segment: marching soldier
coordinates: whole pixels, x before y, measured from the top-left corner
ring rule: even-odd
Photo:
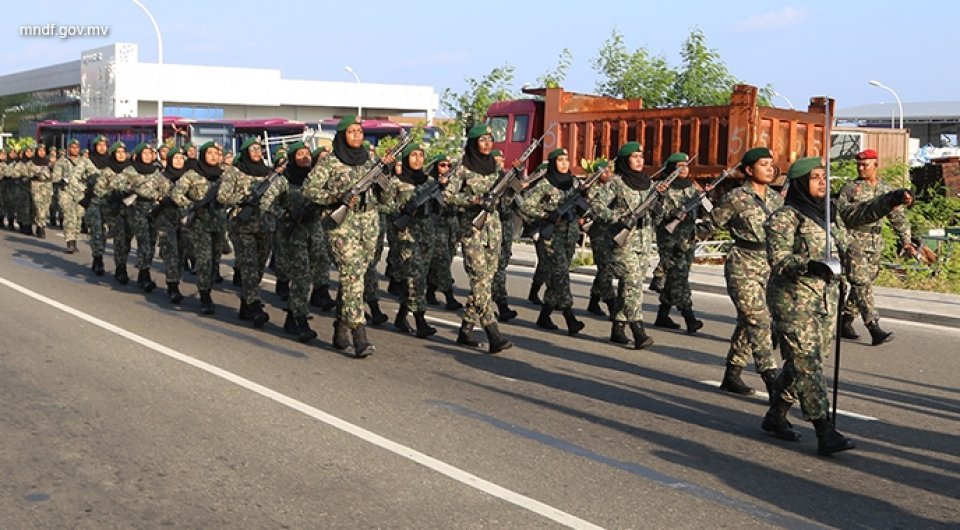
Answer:
[[[64,236],[67,248],[66,252],[72,254],[78,251],[76,242],[80,232],[81,221],[84,216],[84,209],[79,203],[83,198],[87,190],[88,180],[96,177],[97,169],[90,160],[80,156],[79,140],[71,139],[68,145],[66,156],[60,158],[54,166],[52,175],[54,182],[63,182],[63,188],[60,194],[60,204],[63,215]]]
[[[615,311],[616,292],[613,286],[613,275],[610,265],[612,257],[614,243],[611,231],[611,223],[594,215],[588,231],[590,244],[597,270],[590,292],[590,298],[587,310],[596,316],[606,316],[598,302],[603,301],[612,315]],[[610,204],[614,198],[610,193],[611,188],[608,184],[611,177],[611,171],[604,171],[599,178],[598,182],[588,190],[587,200],[591,207],[591,211],[595,211],[597,205],[601,206]],[[609,165],[607,161],[601,161],[597,168],[598,170]]]
[[[105,250],[107,234],[102,210],[103,206],[103,199],[97,196],[94,189],[101,173],[108,168],[111,157],[107,140],[105,136],[97,136],[91,143],[92,150],[89,155],[89,160],[97,171],[87,179],[85,192],[82,200],[85,204],[84,219],[89,235],[88,241],[90,245],[93,258],[93,263],[91,269],[97,276],[102,276],[105,272],[103,260],[103,255]]]
[[[168,182],[161,172],[155,149],[146,143],[140,143],[134,150],[133,165],[125,170],[128,188],[126,191],[136,196],[133,203],[122,210],[128,231],[125,246],[129,249],[131,235],[137,238],[137,252],[138,286],[149,294],[156,286],[151,277],[150,271],[156,248],[154,220],[149,214],[169,188]],[[127,254],[123,254],[124,260]]]
[[[133,162],[127,158],[126,148],[124,142],[118,141],[112,144],[108,150],[109,156],[107,167],[100,171],[94,186],[94,194],[99,200],[103,222],[110,227],[110,235],[114,241],[114,247],[115,279],[122,285],[127,284],[129,280],[126,265],[130,247],[130,237],[127,225],[121,214],[122,202],[129,187],[126,170]],[[94,272],[98,274],[96,268]]]
[[[186,235],[180,223],[181,215],[181,210],[171,196],[172,191],[176,184],[187,171],[186,164],[186,158],[179,148],[175,147],[166,151],[167,159],[162,174],[166,181],[162,190],[163,199],[160,204],[154,208],[150,215],[156,219],[155,223],[157,227],[162,258],[164,263],[168,297],[171,303],[177,304],[182,301],[183,296],[179,289],[179,284],[182,278],[185,244]]]
[[[33,214],[32,222],[36,229],[35,235],[42,239],[46,237],[45,227],[49,221],[49,211],[53,193],[51,169],[44,144],[38,144],[32,157],[21,166],[21,176],[27,184],[29,189],[28,204],[32,205],[31,210]]]
[[[502,240],[497,271],[494,277],[492,288],[492,296],[497,308],[498,322],[506,322],[516,317],[519,314],[508,306],[508,295],[506,287],[506,270],[511,257],[515,226],[518,220],[517,196],[511,191],[504,194],[501,202],[499,212],[502,228]],[[494,149],[491,153],[497,163],[498,169],[502,174],[504,170],[504,157],[500,149]]]
[[[436,228],[433,232],[433,243],[434,251],[429,268],[428,283],[425,299],[430,304],[439,304],[435,293],[439,291],[444,294],[446,303],[445,308],[449,310],[457,310],[464,307],[454,296],[453,290],[452,263],[459,239],[459,225],[457,208],[449,205],[441,206]],[[441,190],[445,189],[448,184],[452,165],[450,158],[445,155],[439,155],[433,160],[434,164],[429,174],[430,177],[438,180]]]
[[[496,353],[509,348],[514,345],[500,334],[494,313],[491,295],[493,277],[496,272],[502,238],[500,219],[496,212],[491,212],[483,226],[478,229],[471,222],[482,210],[484,195],[493,187],[499,176],[495,160],[491,154],[493,147],[492,131],[486,124],[479,124],[470,129],[462,163],[455,171],[443,193],[445,202],[463,209],[463,214],[460,223],[460,236],[464,257],[464,266],[470,281],[471,294],[468,298],[457,340],[458,344],[475,347],[480,344],[469,335],[476,324],[482,325],[487,335],[489,353]]]
[[[843,309],[842,320],[842,337],[853,340],[860,338],[852,326],[856,313],[859,313],[871,336],[871,345],[876,346],[892,339],[893,333],[884,331],[879,324],[879,314],[875,306],[872,285],[879,273],[884,243],[881,235],[883,223],[881,219],[874,223],[849,229],[849,258],[847,278],[850,284],[850,294]],[[846,184],[841,191],[838,202],[838,211],[844,221],[858,205],[893,190],[891,186],[879,179],[877,151],[868,149],[856,155],[858,178]],[[911,228],[903,209],[895,208],[887,217],[906,254],[912,256],[917,252],[911,241]]]

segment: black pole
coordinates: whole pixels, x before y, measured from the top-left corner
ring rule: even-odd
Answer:
[[[845,304],[845,284],[841,278],[839,289],[839,295],[835,339],[835,361],[833,383],[832,422],[836,427],[838,391],[839,384],[840,362],[842,328],[843,308]]]

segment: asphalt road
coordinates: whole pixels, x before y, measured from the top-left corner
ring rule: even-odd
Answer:
[[[733,307],[725,296],[697,293],[694,306],[707,324],[695,335],[651,329],[656,345],[638,352],[608,343],[609,323],[580,312],[588,325],[581,339],[535,328],[536,309],[524,302],[531,269],[511,270],[510,285],[520,323],[501,326],[517,346],[496,357],[455,345],[457,314],[437,309],[430,311],[441,331],[427,341],[393,331],[390,323],[370,332],[377,354],[358,361],[331,349],[332,321],[327,313],[312,317],[320,339],[304,346],[282,332],[283,305],[264,283],[271,322],[261,331],[236,319],[237,291],[227,281],[215,295],[217,315],[200,318],[194,285],[183,286],[187,298],[179,309],[168,304],[162,286],[149,295],[115,283],[110,273],[100,279],[89,274],[89,247],[81,241],[81,255],[65,255],[60,231],[50,230],[47,241],[3,231],[0,235],[0,528],[539,528],[543,527],[676,528],[842,527],[847,528],[956,528],[960,523],[960,329],[886,320],[896,341],[878,348],[851,342],[843,344],[838,428],[856,440],[858,449],[830,457],[818,457],[813,429],[794,410],[791,420],[804,432],[801,443],[780,442],[759,430],[766,396],[738,398],[716,390],[733,324]],[[589,278],[574,276],[578,308],[584,308]],[[466,284],[459,260],[455,264],[461,300]],[[384,295],[384,307],[392,316],[398,304]],[[759,377],[750,372],[746,382],[762,388]],[[648,323],[657,301],[647,296]]]

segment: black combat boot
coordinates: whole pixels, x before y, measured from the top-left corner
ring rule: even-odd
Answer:
[[[349,327],[345,324],[341,323],[339,319],[334,321],[334,327],[333,346],[341,350],[345,350],[350,347],[350,336]]]
[[[563,314],[568,330],[568,335],[573,336],[577,335],[586,325],[582,322],[577,320],[574,312],[572,308],[563,309]]]
[[[488,340],[488,352],[492,355],[513,347],[513,343],[504,338],[500,333],[496,323],[492,323],[484,327]]]
[[[368,340],[366,335],[365,326],[361,324],[352,330],[352,335],[354,347],[354,356],[357,358],[364,358],[370,355],[374,352],[375,348]]]
[[[436,288],[427,288],[425,295],[425,299],[428,304],[433,305],[439,305],[439,302],[436,296]]]
[[[428,324],[425,318],[425,311],[421,310],[413,313],[414,315],[416,326],[416,336],[422,339],[436,334],[437,330]]]
[[[156,286],[151,277],[149,268],[139,270],[137,281],[138,286],[146,293],[150,293]]]
[[[269,315],[264,311],[262,301],[256,301],[249,304],[249,309],[252,321],[256,328],[262,328],[269,320]]]
[[[871,337],[871,345],[876,346],[888,341],[892,340],[893,333],[882,330],[879,325],[879,321],[878,319],[866,324]]]
[[[36,231],[36,237],[37,237],[41,239],[45,239],[46,238],[46,234],[45,227],[41,226],[37,226]]]
[[[857,340],[861,337],[856,331],[853,326],[855,318],[853,314],[842,314],[841,331],[841,337],[845,339],[853,340]]]
[[[799,441],[801,438],[801,433],[793,429],[786,416],[791,406],[791,403],[785,401],[778,396],[771,401],[771,405],[762,422],[761,427],[765,432],[768,432],[781,439],[788,441]]]
[[[91,269],[93,273],[97,276],[103,276],[105,273],[103,258],[102,256],[93,256],[93,263]]]
[[[548,305],[543,305],[538,318],[536,322],[536,326],[548,330],[555,330],[559,329],[557,325],[550,318],[553,311],[553,307]]]
[[[200,306],[200,313],[203,315],[213,315],[215,312],[215,307],[209,290],[199,290],[201,308]]]
[[[768,396],[769,403],[772,403],[774,398],[774,384],[776,379],[778,375],[778,369],[770,369],[764,371],[760,373],[761,378],[765,385]]]
[[[686,324],[688,335],[696,332],[703,327],[703,323],[701,320],[697,319],[691,307],[687,307],[683,308],[679,308]]]
[[[653,344],[654,340],[645,333],[643,322],[637,321],[628,323],[634,337],[634,349],[643,349]]]
[[[518,313],[510,308],[509,308],[507,300],[496,301],[497,308],[498,322],[508,322],[512,319],[517,317]]]
[[[371,324],[374,326],[378,326],[388,321],[389,320],[388,316],[381,311],[378,300],[373,300],[366,303],[370,309],[371,313]]]
[[[725,372],[719,388],[722,390],[740,395],[752,395],[755,393],[754,389],[745,384],[741,378],[742,367],[727,363]]]
[[[288,300],[290,291],[290,284],[289,280],[277,280],[275,287],[275,293],[280,299],[284,301]]]
[[[242,278],[239,269],[235,268],[234,269],[234,274],[233,272],[232,282],[234,286],[238,286],[238,287],[242,286]]]
[[[66,253],[71,254],[77,253],[78,251],[76,241],[70,240],[72,241],[67,241],[67,244]]]
[[[662,303],[660,303],[658,313],[654,325],[658,327],[669,329],[679,329],[680,325],[671,319],[669,315],[671,310],[671,305]]]
[[[460,345],[478,348],[480,346],[480,342],[472,338],[471,333],[473,328],[473,324],[462,323],[457,336],[456,343]]]
[[[407,320],[407,315],[409,311],[405,304],[401,304],[398,310],[398,312],[395,318],[394,325],[398,331],[405,333],[410,333],[414,331],[409,324]]]
[[[600,301],[599,296],[595,295],[591,295],[587,308],[587,311],[594,315],[602,317],[607,315],[600,306]]]
[[[313,288],[309,301],[310,305],[318,308],[323,311],[328,311],[336,307],[337,302],[330,297],[329,287],[325,284]]]
[[[167,292],[170,302],[176,304],[182,302],[183,296],[179,290],[179,282],[167,282]]]
[[[818,453],[822,455],[827,455],[855,448],[855,444],[853,440],[844,436],[837,432],[828,412],[824,417],[813,421],[818,440]]]
[[[304,343],[316,338],[317,333],[309,327],[306,316],[299,317],[295,317],[288,311],[284,325],[284,330],[297,336],[297,340]]]
[[[125,264],[120,264],[116,266],[115,276],[116,280],[122,285],[126,285],[129,281],[129,277],[127,273],[126,266]]]
[[[543,284],[534,282],[531,285],[530,291],[528,295],[528,300],[534,305],[542,305],[543,303],[539,295],[539,291]]]
[[[655,292],[660,293],[664,287],[665,283],[665,276],[660,276],[654,275],[649,286],[649,290]]]
[[[448,310],[458,310],[464,307],[463,304],[456,300],[452,289],[448,289],[450,290],[443,291],[445,298],[445,308]]]
[[[33,229],[32,225],[28,224],[25,224],[21,223],[20,228],[20,233],[24,235],[33,235]]]
[[[617,344],[629,344],[630,341],[625,332],[626,322],[620,321],[613,321],[612,326],[611,332],[610,341]]]

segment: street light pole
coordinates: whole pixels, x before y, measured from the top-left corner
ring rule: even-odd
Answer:
[[[773,91],[772,94],[785,100],[791,110],[796,110],[790,99],[785,96],[777,91]]]
[[[357,73],[348,65],[344,67],[344,70],[352,74],[357,84],[360,85],[361,83],[360,79]],[[358,105],[358,119],[362,120],[362,105]],[[362,93],[357,96],[362,98]]]
[[[163,105],[162,86],[159,85],[163,78],[162,72],[163,58],[163,43],[161,33],[158,25],[155,19],[149,10],[138,0],[132,0],[132,2],[142,9],[149,19],[152,24],[156,34],[158,42],[158,61],[159,71],[158,79],[157,118],[157,149],[163,144]]]
[[[899,113],[899,128],[903,129],[904,114],[901,100],[898,95],[894,90],[887,86],[876,80],[869,80],[868,84],[872,86],[884,89],[890,92],[894,97],[898,105]]]

